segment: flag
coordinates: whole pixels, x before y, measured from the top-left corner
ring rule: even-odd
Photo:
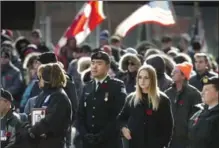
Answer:
[[[205,32],[203,24],[203,21],[201,17],[200,13],[196,15],[195,18],[195,22],[193,26],[192,37],[192,42],[195,41],[200,43],[201,47],[201,51],[206,52],[207,52],[208,48],[207,43],[205,37]]]
[[[115,34],[120,36],[123,37],[132,29],[138,25],[144,23],[153,22],[162,25],[166,26],[175,24],[174,16],[171,9],[170,5],[168,1],[153,1],[146,4],[144,5],[138,9],[134,12],[118,26],[115,32]]]
[[[56,46],[55,51],[56,55],[58,55],[59,49],[66,44],[68,38],[73,36],[76,38],[77,44],[78,45],[82,43],[91,32],[92,31],[106,18],[103,12],[103,1],[96,1],[98,0],[92,1],[90,0],[89,2],[85,3],[81,9],[76,16],[72,23],[66,30],[64,34],[61,38]]]

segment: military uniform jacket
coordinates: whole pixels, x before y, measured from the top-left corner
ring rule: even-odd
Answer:
[[[202,109],[194,114],[191,118],[189,122],[189,148],[219,148],[219,105],[217,105],[217,106],[209,110],[207,109]]]
[[[85,146],[85,141],[83,141],[85,147],[105,148],[109,147],[110,148],[115,148],[119,147],[119,143],[120,139],[118,123],[116,118],[123,106],[125,101],[126,95],[125,87],[123,82],[117,79],[113,79],[108,76],[107,77],[96,91],[96,83],[93,79],[84,86],[82,96],[79,105],[78,117],[77,124],[79,132],[82,138],[86,134],[91,133],[100,135],[101,141],[99,144],[93,146],[89,145]]]

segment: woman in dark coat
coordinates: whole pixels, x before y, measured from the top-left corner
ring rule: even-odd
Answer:
[[[121,112],[118,117],[120,124],[122,133],[125,138],[129,140],[129,148],[161,148],[168,147],[171,139],[173,124],[173,120],[170,106],[170,102],[168,98],[165,94],[160,92],[157,86],[157,82],[155,69],[151,66],[147,65],[143,65],[138,71],[137,75],[136,86],[136,90],[127,97],[126,102]]]
[[[35,107],[42,108],[46,109],[45,113],[45,117],[38,122],[29,129],[29,135],[32,142],[36,144],[36,148],[64,148],[65,143],[65,139],[66,133],[70,126],[71,122],[72,113],[71,108],[71,103],[64,90],[63,89],[67,83],[66,77],[61,67],[56,63],[41,65],[38,70],[39,86],[43,91],[43,95],[39,99]]]

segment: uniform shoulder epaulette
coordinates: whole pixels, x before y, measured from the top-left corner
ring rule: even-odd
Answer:
[[[110,80],[115,83],[123,83],[123,81],[117,78],[111,78]]]

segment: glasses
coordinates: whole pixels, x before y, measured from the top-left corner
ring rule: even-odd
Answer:
[[[132,62],[128,62],[127,64],[133,66],[136,64]]]

